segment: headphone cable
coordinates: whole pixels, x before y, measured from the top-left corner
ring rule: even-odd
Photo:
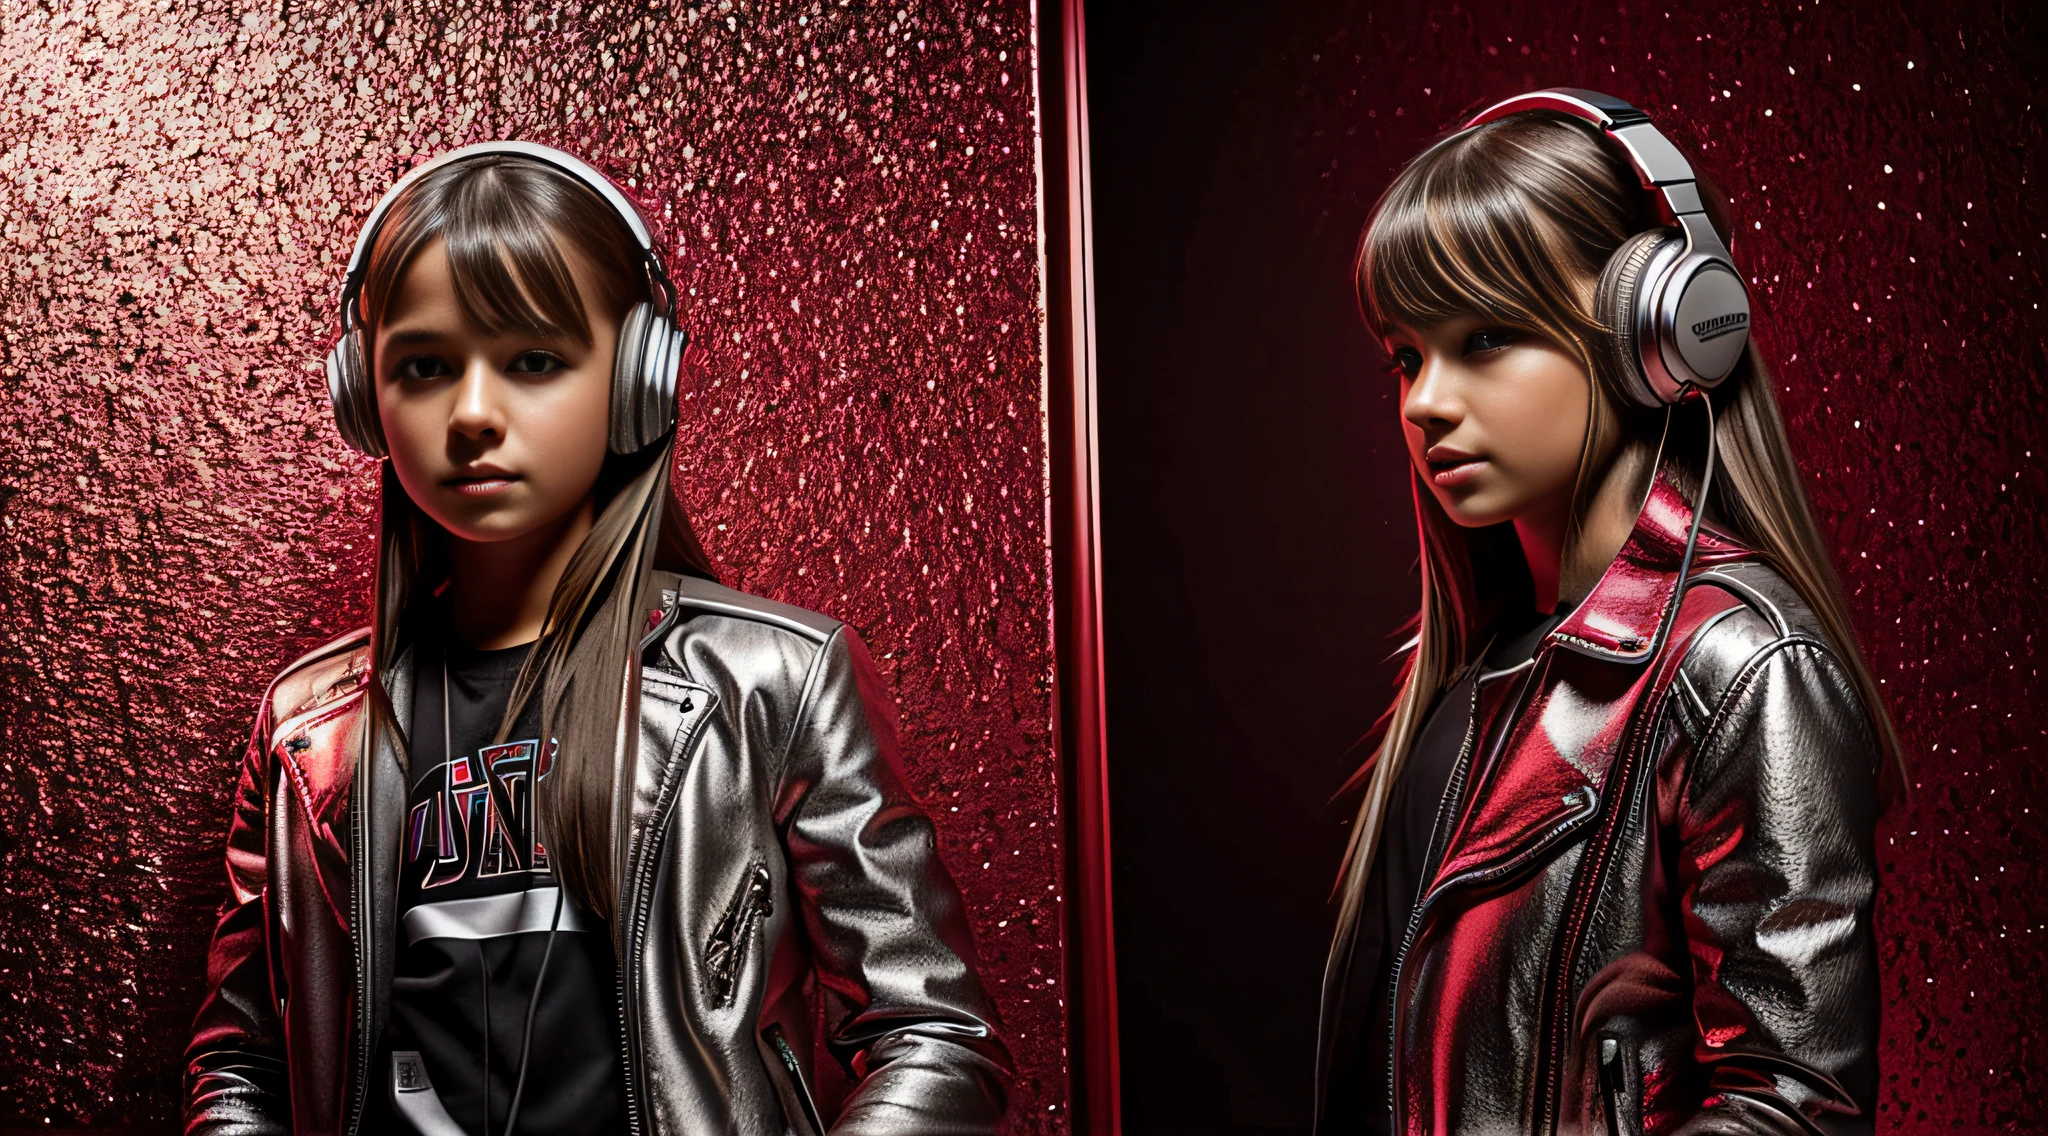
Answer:
[[[558,931],[564,895],[558,878],[557,893],[545,948],[529,999],[524,1021],[515,1086],[502,1136],[514,1136],[525,1086],[530,1046],[538,1000],[550,962]],[[488,1009],[489,970],[482,953],[481,940],[477,944],[484,977],[485,1018],[484,1027],[484,1065],[483,1092],[485,1105],[484,1132],[488,1135],[490,1080],[488,1057],[491,1025]],[[449,672],[444,644],[441,661],[444,761],[452,760],[452,735]],[[529,811],[534,825],[538,823],[537,800]],[[539,749],[535,757],[535,794],[537,798]]]
[[[536,1008],[556,940],[565,895],[558,877],[557,882],[557,896],[550,925],[547,942],[529,999],[523,1030],[515,1089],[502,1136],[514,1136],[525,1085]],[[537,809],[534,818],[537,823]]]

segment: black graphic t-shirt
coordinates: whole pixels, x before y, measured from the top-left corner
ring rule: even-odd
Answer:
[[[502,1131],[517,1086],[528,1004],[546,955],[546,971],[533,1017],[517,1130],[525,1136],[624,1131],[625,1117],[615,966],[608,926],[558,888],[533,819],[534,786],[548,777],[554,750],[540,743],[538,700],[530,702],[504,743],[492,744],[528,646],[482,651],[430,642],[419,645],[411,726],[412,759],[407,820],[402,837],[396,959],[390,1011],[373,1092],[395,1129],[430,1136],[484,1136]],[[548,954],[551,921],[558,928]]]

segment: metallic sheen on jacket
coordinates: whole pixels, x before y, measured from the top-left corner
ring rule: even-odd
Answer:
[[[1366,1026],[1393,1032],[1389,1131],[1404,1133],[1828,1133],[1873,1131],[1879,998],[1874,933],[1876,778],[1882,753],[1848,676],[1798,593],[1751,552],[1704,528],[1690,570],[1680,569],[1692,511],[1680,494],[1660,478],[1621,554],[1584,601],[1520,668],[1479,676],[1471,737],[1440,811],[1405,947],[1393,955],[1392,1020]],[[1354,935],[1340,928],[1325,974],[1316,1092],[1319,1124]]]
[[[992,1132],[1003,1114],[1008,1058],[979,980],[959,893],[935,854],[933,827],[907,787],[898,754],[892,700],[859,637],[831,619],[694,579],[660,576],[666,610],[642,644],[637,746],[614,932],[629,1113],[634,1132],[762,1136],[842,1134]],[[369,1061],[390,1002],[404,775],[391,745],[361,761],[370,670],[366,634],[342,638],[286,668],[267,693],[244,757],[227,846],[230,887],[209,953],[208,988],[188,1051],[188,1134],[354,1133],[368,1092],[389,1090]],[[410,655],[382,679],[400,723],[410,714]]]

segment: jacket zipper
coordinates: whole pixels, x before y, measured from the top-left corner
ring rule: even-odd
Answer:
[[[640,1086],[637,1069],[634,1025],[631,1013],[632,989],[637,983],[636,961],[648,915],[644,897],[649,885],[646,868],[651,852],[643,852],[640,844],[636,842],[628,848],[628,880],[632,883],[622,939],[620,980],[618,984],[620,1033],[622,1049],[622,1074],[626,1090],[628,1131],[636,1136],[642,1132]],[[661,810],[658,806],[649,822],[649,832],[658,827]],[[641,840],[652,839],[659,843],[659,834],[650,837],[644,831]]]
[[[746,871],[724,914],[713,929],[705,950],[705,962],[714,1006],[729,1007],[735,997],[738,977],[759,920],[772,914],[772,879],[764,864],[756,860]]]
[[[1652,713],[1649,726],[1632,732],[1624,748],[1615,801],[1608,823],[1593,836],[1596,843],[1579,865],[1580,881],[1574,887],[1561,938],[1557,941],[1551,963],[1555,979],[1542,1021],[1548,1024],[1548,1036],[1539,1040],[1548,1055],[1540,1082],[1543,1094],[1539,1133],[1555,1133],[1559,1078],[1562,1074],[1564,1048],[1567,1044],[1568,1016],[1563,1011],[1571,978],[1571,963],[1593,906],[1605,880],[1609,857],[1621,830],[1638,813],[1641,779],[1637,777],[1641,739],[1653,735],[1658,714]]]
[[[630,968],[634,952],[635,931],[628,929],[628,946],[624,952],[619,989],[618,1010],[622,1051],[622,1077],[626,1091],[628,1131],[636,1136],[641,1132],[639,1087],[635,1072],[634,1052],[627,986],[632,981]]]
[[[1622,1106],[1627,1098],[1625,1071],[1620,1055],[1620,1042],[1611,1036],[1600,1040],[1600,1078],[1606,1105],[1608,1136],[1634,1136],[1635,1126],[1624,1122]]]
[[[622,1072],[626,1090],[628,1130],[635,1136],[642,1132],[640,1082],[636,1075],[636,1051],[631,988],[636,982],[636,961],[649,916],[648,897],[651,891],[650,864],[665,839],[666,817],[680,789],[681,778],[676,775],[678,763],[687,768],[689,753],[696,746],[697,730],[693,728],[679,751],[671,758],[646,829],[627,851],[626,877],[630,885],[625,897],[629,900],[621,946],[621,970],[618,985]]]
[[[619,981],[617,985],[623,1082],[626,1090],[628,1130],[635,1136],[641,1132],[639,1084],[635,1074],[635,1048],[628,986],[634,982],[633,964],[647,917],[642,898],[647,888],[644,878],[645,858],[635,859],[638,844],[628,847],[625,877],[633,887],[623,896],[630,902],[630,910],[614,913],[625,916],[625,933],[621,938]],[[663,592],[660,619],[640,637],[638,648],[642,655],[677,622],[681,610],[673,592]],[[664,784],[651,825],[658,821],[670,787]]]
[[[374,713],[365,694],[364,739],[352,791],[350,824],[354,878],[353,896],[356,967],[356,1026],[357,1042],[349,1119],[346,1130],[353,1136],[360,1128],[367,1096],[375,1041],[370,1028],[371,957],[374,941],[370,919],[370,888],[372,872],[369,860],[367,811],[374,794],[369,790],[377,755],[371,749],[377,735],[372,727]]]
[[[1480,694],[1475,675],[1469,707],[1467,727],[1450,781],[1439,804],[1415,899],[1393,965],[1388,988],[1388,1085],[1389,1133],[1399,1132],[1398,1095],[1398,1026],[1401,975],[1406,956],[1417,934],[1426,907],[1425,896],[1447,835],[1445,831],[1446,815],[1462,794],[1476,740]]]
[[[763,1035],[771,1044],[792,1080],[794,1095],[814,1136],[825,1136],[827,1129],[821,1118],[799,1062],[785,1035],[781,1025],[777,1023],[770,1025]]]

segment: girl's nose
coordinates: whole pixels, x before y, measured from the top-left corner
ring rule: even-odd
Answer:
[[[1411,383],[1402,407],[1403,417],[1419,429],[1429,431],[1433,426],[1439,429],[1454,427],[1462,420],[1463,406],[1457,394],[1455,381],[1439,363],[1433,352],[1425,355],[1422,366]]]
[[[455,384],[455,402],[451,412],[450,429],[465,437],[478,440],[488,437],[502,437],[504,432],[503,409],[498,396],[501,381],[487,361],[473,357]]]

